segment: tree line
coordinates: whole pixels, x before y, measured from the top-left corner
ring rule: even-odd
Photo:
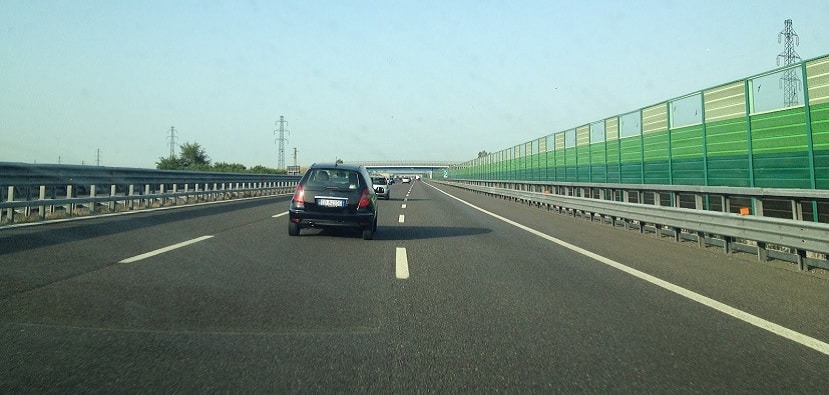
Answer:
[[[190,143],[188,142],[180,145],[180,155],[163,158],[162,156],[156,164],[156,168],[160,170],[176,170],[199,171],[222,172],[245,173],[268,174],[286,174],[286,170],[269,168],[264,166],[258,165],[250,168],[238,163],[232,163],[220,162],[212,163],[204,148],[198,142]]]

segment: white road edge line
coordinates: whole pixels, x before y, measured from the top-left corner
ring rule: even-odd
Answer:
[[[399,217],[398,222],[400,223],[404,223],[404,217],[406,217],[402,214],[400,214]]]
[[[278,214],[273,215],[272,218],[277,218],[288,214],[287,210],[286,212],[285,212]]]
[[[129,258],[123,260],[118,263],[132,263],[138,261],[157,255],[176,249],[192,244],[214,237],[213,235],[207,235],[172,245]]]
[[[752,325],[793,341],[829,356],[829,344],[817,339],[756,316],[679,286],[584,249],[488,211],[452,195],[432,185],[426,184],[438,191],[474,209],[566,248],[653,284],[745,322]]]
[[[406,248],[402,247],[396,247],[396,268],[395,270],[397,279],[409,279],[409,272],[407,254]]]

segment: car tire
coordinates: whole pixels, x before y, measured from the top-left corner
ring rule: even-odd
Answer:
[[[375,218],[374,222],[371,227],[363,229],[362,232],[362,236],[363,240],[372,240],[375,232],[377,228],[377,222]]]
[[[299,228],[298,224],[291,222],[289,222],[288,227],[288,232],[289,236],[298,236],[300,232],[299,233]]]
[[[374,230],[371,228],[367,228],[362,230],[362,236],[363,240],[372,240],[373,238]]]

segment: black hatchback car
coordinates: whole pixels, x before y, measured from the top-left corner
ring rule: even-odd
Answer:
[[[355,228],[361,231],[363,240],[371,240],[377,227],[377,197],[369,175],[363,166],[343,164],[318,164],[314,163],[306,172],[299,182],[290,204],[288,232],[291,236],[299,236],[301,228]]]

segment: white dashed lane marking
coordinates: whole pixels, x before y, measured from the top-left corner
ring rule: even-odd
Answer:
[[[167,252],[199,242],[213,237],[212,235],[204,236],[179,243],[166,247],[152,251],[129,258],[123,260],[118,263],[130,263],[138,261],[157,255]]]
[[[396,277],[399,279],[409,279],[409,270],[408,265],[407,252],[406,248],[402,247],[396,247]]]

